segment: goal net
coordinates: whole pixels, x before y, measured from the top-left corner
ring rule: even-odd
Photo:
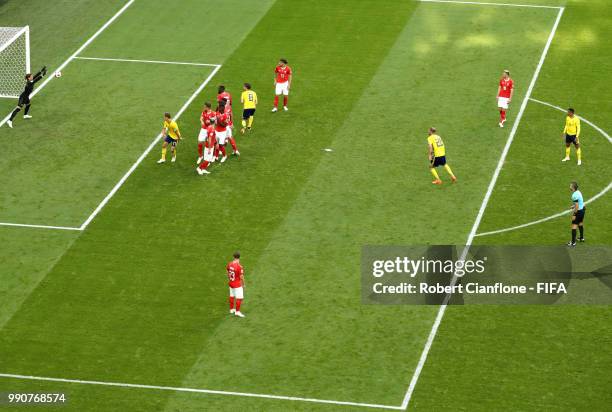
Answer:
[[[25,82],[25,74],[30,72],[30,61],[29,26],[24,27],[0,27],[0,97],[14,98],[18,97],[23,90]]]

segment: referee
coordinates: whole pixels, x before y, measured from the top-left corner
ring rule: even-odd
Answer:
[[[571,210],[571,217],[572,221],[571,226],[572,237],[570,242],[568,242],[567,246],[572,247],[576,246],[576,230],[579,229],[580,234],[579,241],[584,243],[584,230],[583,226],[585,213],[586,208],[584,202],[582,193],[578,189],[578,183],[574,181],[570,184],[571,198],[572,203]]]
[[[26,74],[25,78],[26,84],[23,92],[20,94],[17,106],[12,113],[9,120],[6,122],[11,129],[13,126],[12,121],[22,109],[25,105],[24,119],[29,119],[32,117],[29,112],[31,105],[30,95],[33,91],[35,83],[41,80],[47,73],[46,66],[44,66],[39,72],[34,75],[30,73]]]

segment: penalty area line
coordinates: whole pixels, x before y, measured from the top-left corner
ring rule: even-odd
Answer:
[[[46,229],[62,230],[73,231],[81,231],[83,230],[79,227],[54,226],[47,225],[29,224],[10,223],[6,222],[0,222],[0,226],[13,227],[37,228]]]
[[[490,6],[518,7],[527,8],[533,8],[554,9],[559,10],[563,8],[559,6],[538,5],[524,4],[503,3],[483,2],[471,1],[449,0],[417,0],[421,2],[434,3],[462,4],[467,5]]]
[[[100,61],[121,62],[143,63],[156,64],[181,65],[199,66],[216,67],[221,65],[208,63],[185,62],[169,61],[147,60],[130,59],[116,58],[108,58],[88,57],[78,56],[73,59],[84,60]]]
[[[59,378],[0,373],[0,377],[25,380],[45,381],[87,385],[110,386],[115,387],[139,389],[162,390],[166,391],[198,393],[216,395],[271,399],[291,401],[339,405],[392,410],[400,410],[401,408],[397,406],[332,400],[275,395],[229,391],[191,388],[126,383],[85,380]]]
[[[563,14],[565,8],[561,7],[558,12],[553,26],[542,52],[540,58],[520,107],[519,111],[489,184],[474,222],[459,260],[465,260],[473,241],[495,186],[525,110],[536,83]],[[444,299],[438,311],[415,370],[412,377],[401,406],[403,410],[407,409],[413,393],[428,356],[449,302],[451,294],[447,294]],[[451,287],[456,284],[458,277],[455,272],[450,283]]]

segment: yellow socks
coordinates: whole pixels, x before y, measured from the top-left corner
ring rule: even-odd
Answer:
[[[577,156],[577,160],[579,160],[580,162],[581,158],[581,148],[578,148],[576,151]]]
[[[251,128],[253,123],[254,117],[252,116],[251,115],[248,119],[248,128]]]
[[[435,168],[430,168],[430,170],[432,174],[433,175],[435,180],[440,180],[439,177],[439,176]]]
[[[571,149],[570,147],[566,147],[565,152],[565,157],[568,158],[570,157],[570,149]]]
[[[449,165],[447,163],[444,167],[445,169],[452,178],[456,178],[455,177]]]
[[[165,160],[166,158],[166,154],[167,150],[166,148],[162,148],[161,156],[162,160]]]
[[[247,124],[245,120],[243,119],[241,123],[244,129],[245,126],[246,127]]]

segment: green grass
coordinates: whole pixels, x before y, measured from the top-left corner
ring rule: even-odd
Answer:
[[[362,245],[464,244],[511,128],[498,129],[494,95],[500,69],[510,67],[518,88],[509,117],[512,125],[553,23],[556,10],[434,4],[400,1],[240,1],[138,1],[83,52],[83,56],[218,63],[224,66],[178,122],[187,139],[180,146],[177,164],[156,165],[157,146],[83,233],[0,227],[0,355],[0,373],[200,388],[400,405],[438,308],[432,307],[361,305],[359,264]],[[35,99],[33,122],[16,121],[14,130],[0,129],[0,139],[10,141],[0,166],[4,191],[0,195],[0,221],[79,226],[160,130],[160,112],[177,110],[210,72],[209,68],[86,61],[75,61]],[[410,405],[417,410],[483,410],[604,409],[610,401],[610,307],[562,306],[542,307],[460,306],[447,311]],[[561,164],[563,113],[530,102],[481,224],[480,232],[516,225],[566,209],[568,182],[578,178],[588,199],[607,185],[608,142],[586,126],[583,134],[585,165]],[[605,1],[570,2],[532,97],[562,106],[571,105],[605,130],[610,130],[609,74],[605,70],[610,11]],[[174,392],[0,379],[0,391],[67,391],[70,410],[279,410],[348,410],[352,407]],[[237,138],[242,157],[212,168],[212,175],[200,179],[194,169],[198,116],[203,102],[214,98],[216,85],[224,83],[237,99],[242,82],[250,81],[261,98],[252,135]],[[77,23],[67,31],[54,19],[30,15],[36,64],[58,65],[120,7],[121,2],[67,2],[55,8],[38,1],[37,6]],[[440,129],[460,184],[432,188],[425,155],[425,132],[432,124]],[[514,232],[475,238],[481,244],[560,244],[568,237],[567,221],[562,218]],[[227,317],[224,265],[235,248],[242,251],[247,272],[245,321]],[[286,57],[295,70],[289,113],[270,114],[273,66],[279,57]],[[589,206],[587,236],[593,243],[610,245],[609,203],[603,198]],[[11,0],[0,4],[1,25],[28,14],[26,6]],[[561,1],[520,1],[556,5]]]

